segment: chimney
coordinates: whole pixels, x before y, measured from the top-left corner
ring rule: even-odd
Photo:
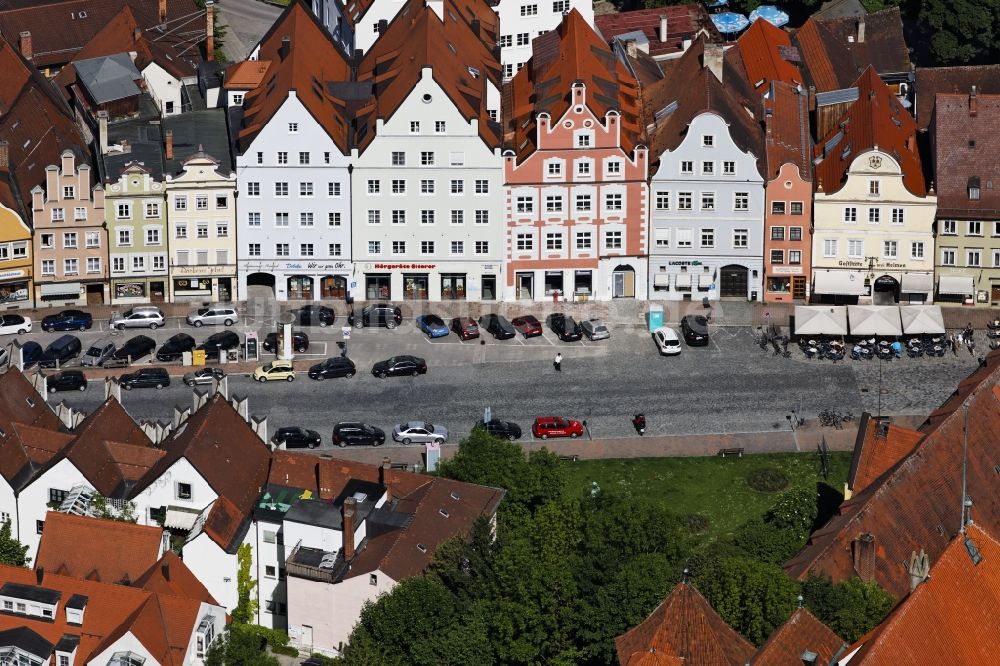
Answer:
[[[356,499],[353,497],[348,497],[344,500],[343,507],[343,550],[344,558],[347,562],[353,559],[355,552],[355,543],[354,545],[355,531]]]
[[[972,84],[969,99],[969,117],[977,117],[977,86]]]
[[[281,45],[278,52],[281,61],[283,61],[287,58],[290,53],[291,46],[291,42],[290,37],[286,36],[281,39]]]
[[[33,56],[32,40],[31,31],[22,31],[19,35],[19,49],[22,56],[27,60],[31,60]]]
[[[99,110],[97,114],[99,130],[98,135],[99,150],[102,155],[107,153],[108,149],[108,112],[105,110]]]
[[[170,569],[168,563],[165,562],[161,564],[161,573],[165,581],[170,581]]]
[[[206,60],[210,61],[214,60],[214,4],[213,0],[206,0],[205,4],[206,8]]]
[[[44,577],[44,567],[36,567],[36,577],[37,585],[41,585],[43,581]]]
[[[158,0],[158,15],[160,24],[165,24],[167,17],[167,0]]]
[[[168,161],[174,159],[174,155],[173,136],[172,130],[166,130],[165,135],[165,157]]]
[[[723,82],[723,49],[722,44],[707,42],[704,44],[703,65],[711,70],[720,83]]]
[[[921,583],[927,579],[929,574],[929,559],[925,551],[922,548],[919,554],[915,551],[912,552],[908,570],[910,576],[911,592]]]
[[[0,141],[0,170],[5,170],[9,169],[9,142],[5,139]]]
[[[666,15],[659,15],[659,41],[664,44],[667,40],[668,32],[668,19]]]
[[[876,553],[875,538],[871,533],[864,533],[857,536],[852,542],[852,557],[854,570],[863,581],[869,582],[874,579],[875,571],[875,557]]]
[[[857,36],[856,41],[859,43],[864,43],[865,39],[865,20],[863,16],[858,22],[857,29]]]
[[[392,503],[393,499],[391,484],[392,480],[392,471],[390,458],[384,456],[380,470],[380,485],[386,488],[386,503]]]

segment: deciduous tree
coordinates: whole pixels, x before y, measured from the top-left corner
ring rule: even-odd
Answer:
[[[6,520],[0,527],[0,563],[14,566],[25,567],[30,563],[30,558],[25,555],[29,547],[21,544],[17,539],[12,536],[12,531],[11,520]]]

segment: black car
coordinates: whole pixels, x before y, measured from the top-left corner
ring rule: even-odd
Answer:
[[[156,359],[162,362],[166,362],[178,360],[182,358],[183,352],[193,350],[196,344],[194,338],[184,333],[180,333],[173,336],[164,343],[156,353]]]
[[[170,385],[170,378],[165,368],[153,367],[151,368],[144,368],[134,372],[125,374],[120,377],[119,382],[122,388],[129,390],[136,388],[154,388],[158,390],[162,388]]]
[[[332,443],[341,447],[352,446],[381,446],[385,440],[385,432],[379,428],[360,422],[340,422],[334,428],[332,436]]]
[[[426,374],[427,370],[426,360],[409,355],[393,356],[389,359],[375,363],[372,368],[372,374],[380,378],[385,378],[391,376],[398,376]]]
[[[560,340],[569,342],[582,340],[582,328],[573,318],[561,313],[554,313],[549,316],[548,323],[550,328],[557,336]]]
[[[25,370],[35,365],[39,361],[43,354],[43,348],[37,342],[29,341],[24,344],[21,351],[23,364]]]
[[[147,355],[153,352],[156,347],[156,342],[150,337],[143,335],[137,335],[129,340],[116,350],[112,357],[114,359],[121,360],[130,359],[134,361]]]
[[[82,346],[79,338],[71,335],[64,335],[48,345],[38,361],[39,367],[55,367],[79,356],[82,350]]]
[[[41,325],[42,331],[50,331],[87,330],[91,328],[93,323],[93,319],[91,314],[80,310],[66,310],[57,314],[45,316],[42,320]]]
[[[200,345],[195,349],[204,350],[206,353],[206,358],[218,360],[220,354],[220,350],[228,350],[238,348],[240,344],[239,336],[235,333],[231,331],[223,331],[210,336]]]
[[[492,334],[495,339],[502,340],[514,338],[516,334],[516,330],[512,324],[502,316],[497,314],[488,314],[480,316],[478,323],[480,328]]]
[[[335,311],[330,307],[318,305],[307,305],[293,312],[299,325],[314,325],[322,327],[333,325],[336,320]]]
[[[321,445],[322,441],[321,437],[316,431],[299,427],[283,427],[277,429],[272,439],[275,444],[282,445],[286,448],[315,448]]]
[[[307,351],[310,343],[307,335],[300,331],[293,331],[292,346],[295,352],[299,353],[303,353]],[[263,343],[263,349],[268,352],[274,353],[277,348],[277,333],[272,332],[267,334]]]
[[[356,372],[356,367],[353,361],[345,357],[331,357],[318,364],[314,365],[309,369],[308,373],[309,379],[320,380],[332,378],[349,378],[354,376]]]
[[[690,346],[705,346],[709,344],[708,320],[704,315],[687,315],[682,318],[681,323],[682,333],[686,343]]]
[[[382,326],[389,329],[394,329],[401,323],[402,319],[401,309],[397,306],[385,303],[376,303],[364,307],[360,315],[355,315],[352,313],[349,317],[349,324],[359,328],[370,326]]]
[[[521,427],[515,423],[504,421],[497,419],[492,419],[485,423],[481,420],[477,423],[475,427],[484,428],[490,435],[512,441],[519,439],[522,435]]]
[[[66,370],[47,377],[46,384],[49,393],[55,393],[59,391],[77,390],[82,391],[86,390],[87,386],[87,380],[83,372],[76,370]]]

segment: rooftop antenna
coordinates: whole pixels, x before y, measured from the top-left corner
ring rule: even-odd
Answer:
[[[962,478],[961,513],[960,533],[966,535],[966,525],[967,513],[971,507],[971,503],[966,493],[967,487],[967,464],[968,442],[969,410],[969,398],[962,405],[964,414],[963,443]]]

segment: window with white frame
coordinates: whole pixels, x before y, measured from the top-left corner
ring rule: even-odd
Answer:
[[[706,249],[714,248],[715,244],[715,230],[711,228],[704,228],[700,230],[700,247]]]
[[[621,211],[623,208],[623,195],[619,193],[610,193],[605,195],[605,210],[610,211]]]
[[[887,240],[883,242],[883,258],[898,258],[898,242],[893,240]]]
[[[771,201],[771,210],[772,214],[777,215],[784,215],[786,211],[786,202],[782,201]]]
[[[63,186],[63,199],[71,199],[75,198],[75,186]]]
[[[592,250],[592,232],[588,231],[575,231],[575,246],[577,250]]]
[[[545,201],[545,209],[547,213],[561,213],[563,210],[563,199],[561,195],[547,195]]]
[[[247,182],[247,193],[248,197],[260,197],[260,182]],[[175,206],[175,210],[181,210],[186,209],[186,198],[185,200],[185,207],[182,209]],[[176,203],[176,196],[175,198],[175,205]]]
[[[489,241],[475,241],[474,248],[474,253],[477,255],[485,255],[489,254]]]
[[[533,197],[529,196],[516,196],[516,213],[533,213],[533,205],[534,207]]]
[[[131,219],[131,203],[127,202],[118,202],[116,209],[116,219]]]
[[[116,247],[128,247],[132,245],[132,227],[123,227],[117,229],[117,240]]]
[[[744,249],[748,248],[749,238],[749,231],[746,229],[735,229],[733,232],[733,247],[736,249]]]
[[[74,258],[64,259],[64,271],[63,271],[65,275],[75,275],[79,274],[79,263],[78,259]]]
[[[549,177],[558,177],[562,175],[563,165],[561,161],[557,160],[553,160],[546,163],[546,175]]]
[[[74,207],[74,219],[78,221],[84,221],[88,219],[88,211],[86,207]],[[157,202],[156,207],[158,211],[159,205]]]
[[[78,237],[76,232],[68,232],[63,234],[63,247],[69,249],[74,249],[78,248]]]
[[[783,241],[785,237],[785,228],[782,226],[771,226],[771,241]]]
[[[910,255],[911,259],[921,260],[924,259],[924,243],[919,241],[912,241],[911,244],[911,250]]]
[[[520,17],[536,16],[538,13],[538,8],[537,4],[529,4],[527,5],[522,5],[520,8]]]
[[[864,243],[863,239],[848,239],[847,244],[847,256],[850,258],[860,258],[864,257]]]
[[[904,224],[905,220],[904,216],[905,214],[905,208],[895,208],[895,207],[891,209],[891,218],[892,224]]]
[[[253,257],[257,257],[261,256],[261,243],[248,243],[248,255]]]
[[[290,226],[290,217],[288,212],[275,212],[275,227],[286,227]]]
[[[452,225],[459,225],[464,224],[464,211],[460,209],[452,209],[450,212],[450,221]]]
[[[845,207],[844,210],[843,221],[846,223],[857,223],[857,207]]]
[[[405,153],[401,151],[393,151],[391,154],[391,165],[399,167],[406,166]]]
[[[90,249],[97,248],[101,247],[100,237],[101,239],[101,233],[97,231],[91,231],[85,233],[85,247]]]
[[[736,174],[736,161],[723,161],[723,175],[732,176]]]
[[[43,249],[51,249],[55,247],[54,234],[50,233],[44,233],[40,235],[40,247]]]
[[[397,195],[402,195],[406,193],[406,181],[403,179],[393,179],[391,182],[391,190],[392,194]]]
[[[693,161],[687,160],[682,160],[680,163],[680,173],[683,175],[689,175],[694,173]]]
[[[377,255],[381,253],[381,241],[368,241],[368,254],[373,255]]]
[[[41,261],[41,271],[42,275],[47,276],[51,276],[55,274],[55,260],[50,259],[46,259]]]
[[[216,194],[215,197],[215,208],[218,210],[223,210],[228,209],[228,196],[221,194]]]
[[[201,211],[209,209],[209,199],[207,195],[197,195],[195,198],[196,205],[196,209]]]
[[[606,250],[618,250],[623,248],[623,231],[605,231],[604,236],[604,245]]]
[[[331,257],[340,257],[342,253],[342,247],[340,243],[330,243],[328,246],[328,252]]]
[[[65,220],[65,209],[60,207],[51,209],[51,221],[56,222],[60,222]]]
[[[421,179],[421,195],[433,195],[436,189],[435,185],[435,181],[432,179]]]
[[[293,134],[298,133],[299,129],[299,126],[297,122],[292,122],[288,123],[288,133]]]
[[[431,209],[422,209],[421,212],[421,224],[426,225],[430,225],[435,223],[435,210]]]
[[[966,265],[969,267],[981,267],[981,251],[977,249],[967,249],[967,256]]]
[[[178,250],[176,253],[176,265],[181,266],[185,266],[189,264],[189,250]]]
[[[578,213],[588,213],[592,211],[592,196],[589,194],[577,194],[575,198],[575,208]]]
[[[490,189],[489,185],[489,181],[485,179],[475,179],[475,194],[482,195],[489,194]]]
[[[433,255],[435,252],[435,241],[423,240],[425,241],[421,241],[420,247],[420,251],[421,255]]]
[[[606,168],[608,176],[620,176],[622,173],[622,162],[617,159],[612,159],[607,161]]]
[[[837,257],[837,239],[825,239],[823,242],[823,253],[824,257]]]
[[[499,46],[502,48],[510,48],[513,44],[513,35],[501,35],[499,42]]]
[[[475,209],[475,224],[482,225],[489,224],[489,209]]]
[[[749,210],[749,192],[736,192],[734,195],[734,199],[733,210],[739,212],[745,212]]]
[[[310,257],[314,256],[314,244],[310,243],[301,243],[300,246],[300,256],[306,257]]]
[[[180,240],[184,240],[188,238],[187,225],[179,223],[175,225],[175,238]]]
[[[972,236],[982,236],[982,221],[968,221],[967,231],[967,235]]]
[[[299,223],[300,227],[314,227],[314,212],[300,212],[300,219]]]
[[[789,227],[789,241],[802,241],[802,227],[797,226]]]
[[[802,252],[799,250],[788,250],[788,263],[792,265],[797,265],[801,264],[801,258]]]
[[[306,151],[300,151],[298,154],[298,161],[299,165],[309,165],[311,160],[310,157],[310,153]]]
[[[380,194],[381,190],[380,185],[380,181],[376,179],[369,179],[367,182],[367,193],[370,195],[376,195]]]
[[[707,147],[709,148],[714,147],[714,135],[702,135],[702,143],[703,147]]]
[[[530,33],[524,32],[526,33],[517,33],[517,46],[527,46],[530,42]]]
[[[957,235],[957,220],[942,220],[942,235]]]
[[[367,213],[368,225],[376,225],[381,223],[381,218],[380,211],[371,209]]]
[[[670,191],[656,191],[655,196],[655,206],[656,210],[670,210]]]
[[[435,163],[435,153],[432,151],[421,151],[421,166],[433,166]]]
[[[777,265],[784,264],[784,251],[780,249],[772,249],[770,252],[770,263]]]
[[[587,160],[578,160],[576,163],[576,172],[578,177],[589,177],[591,174],[591,162]]]
[[[803,213],[803,202],[799,201],[790,202],[790,215],[797,215],[801,216]]]
[[[420,121],[410,121],[409,126],[410,124],[410,134],[420,134]]]
[[[868,209],[869,215],[869,224],[876,224],[880,223],[880,209],[874,207]]]
[[[328,226],[335,227],[341,226],[341,212],[328,212]]]
[[[450,246],[450,255],[464,255],[464,241],[451,241]]]
[[[517,251],[529,251],[533,250],[533,235],[529,233],[518,233],[516,236],[516,242],[515,246]]]
[[[880,193],[880,181],[876,179],[869,180],[869,185],[868,194],[871,196],[878,196]]]
[[[693,196],[691,192],[679,192],[678,195],[677,206],[678,210],[692,210],[692,206]]]
[[[593,132],[586,130],[576,131],[574,144],[576,148],[589,148],[593,146]]]
[[[155,218],[159,217],[160,211],[160,207],[158,202],[147,202],[145,205],[145,218]],[[81,209],[85,211],[87,209]]]
[[[680,228],[676,230],[676,240],[678,248],[691,248],[693,244],[694,231],[690,228]]]
[[[118,256],[111,257],[112,263],[112,272],[117,273],[121,273],[125,271],[125,261],[124,257]]]
[[[142,255],[132,255],[132,268],[133,272],[140,272],[145,270],[145,257]]]
[[[558,251],[563,249],[563,236],[561,232],[550,232],[546,234],[546,251]]]
[[[196,228],[196,237],[199,239],[205,239],[209,238],[209,226],[207,222],[198,222]]]
[[[941,254],[941,264],[947,266],[955,266],[957,253],[955,249],[942,249]]]
[[[228,232],[229,228],[228,223],[229,222],[221,221],[216,223],[216,237],[221,238],[225,238],[229,236]],[[310,227],[311,225],[311,219],[312,213],[309,213],[310,217]]]
[[[450,193],[453,195],[459,195],[464,194],[464,181],[459,179],[455,179],[450,181]]]
[[[443,134],[447,132],[447,126],[446,121],[441,120],[437,120],[434,124],[434,130],[436,134]]]
[[[154,271],[160,271],[165,270],[166,265],[165,256],[163,255],[154,255],[152,258],[152,267]]]
[[[393,225],[401,225],[406,223],[406,211],[403,209],[395,209],[391,211],[391,219]]]
[[[26,258],[27,256],[28,241],[16,241],[12,243],[12,258]],[[88,239],[91,233],[98,234],[98,232],[88,232]]]
[[[512,63],[504,63],[502,69],[502,74],[505,79],[512,77],[514,73],[514,68]],[[507,36],[508,38],[511,36]]]
[[[289,186],[287,182],[275,182],[274,186],[274,190],[275,196],[280,197],[287,197],[289,194]]]
[[[702,161],[702,175],[714,175],[714,161]]]
[[[299,182],[299,189],[300,190],[299,197],[312,197],[314,194],[314,188],[312,182]]]
[[[553,13],[562,14],[568,12],[570,7],[570,3],[569,0],[555,0],[552,4],[552,9]]]
[[[715,193],[701,193],[701,210],[706,211],[715,211]]]

